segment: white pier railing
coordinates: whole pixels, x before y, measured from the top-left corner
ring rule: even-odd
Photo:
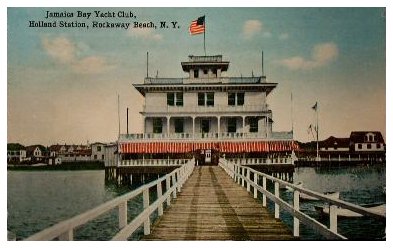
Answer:
[[[95,208],[43,230],[25,239],[26,241],[43,240],[52,240],[57,238],[60,240],[73,240],[75,230],[79,227],[91,221],[113,209],[118,209],[119,215],[119,228],[120,230],[111,240],[127,240],[139,227],[143,225],[145,235],[150,234],[150,229],[151,223],[150,216],[154,211],[158,211],[159,216],[163,216],[164,202],[168,207],[171,203],[171,199],[177,197],[177,192],[180,192],[183,185],[191,174],[194,168],[194,160],[190,160],[188,163],[168,174],[152,182],[142,186],[133,191],[105,203]],[[141,194],[143,195],[143,211],[129,223],[127,222],[128,209],[127,202]],[[157,190],[157,200],[151,204],[149,201],[149,189],[156,186]],[[166,190],[164,193],[162,185],[164,182],[166,186]]]
[[[276,158],[227,158],[227,161],[238,165],[263,165],[288,164],[293,164],[294,160],[290,157],[278,157]]]
[[[192,160],[190,159],[138,159],[134,160],[124,160],[120,161],[118,166],[120,167],[131,166],[181,166],[190,162]]]
[[[279,218],[280,207],[292,215],[294,219],[293,233],[296,238],[300,235],[300,222],[312,228],[328,239],[345,239],[347,238],[338,233],[337,224],[337,211],[338,207],[350,210],[359,214],[383,220],[386,222],[386,213],[379,213],[360,206],[337,199],[332,198],[323,194],[303,188],[282,180],[257,171],[248,167],[235,164],[228,161],[220,157],[219,164],[234,180],[236,182],[247,188],[249,192],[253,189],[253,194],[254,198],[257,198],[258,192],[262,194],[262,205],[266,208],[268,199],[274,202],[274,210],[275,218]],[[300,193],[304,194],[325,202],[329,203],[329,214],[330,226],[328,227],[319,222],[313,218],[300,211]],[[292,205],[280,198],[280,187],[284,187],[286,186],[293,189],[293,203]],[[274,185],[274,193],[267,190],[267,180],[270,180]],[[260,179],[262,179],[262,185],[259,185]]]

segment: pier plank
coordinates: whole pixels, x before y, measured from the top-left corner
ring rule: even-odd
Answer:
[[[262,204],[243,188],[239,185],[233,182],[231,178],[219,167],[215,166],[203,166],[196,167],[193,173],[169,208],[164,211],[164,215],[159,218],[153,226],[151,234],[144,236],[143,240],[293,240],[294,238],[291,231],[279,220],[275,219]]]

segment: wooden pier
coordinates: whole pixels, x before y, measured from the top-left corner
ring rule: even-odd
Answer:
[[[234,183],[232,179],[227,175],[223,169],[217,166],[201,166],[195,168],[193,173],[169,208],[164,213],[153,226],[151,234],[144,237],[144,240],[291,240],[295,239],[292,233],[279,219],[275,219],[273,215],[269,213],[267,209],[262,207],[262,203],[258,200],[253,198],[251,194],[238,184]]]

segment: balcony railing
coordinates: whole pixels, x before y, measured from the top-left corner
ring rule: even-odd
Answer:
[[[217,104],[213,106],[177,106],[159,105],[161,106],[153,105],[143,105],[143,112],[148,113],[197,113],[195,114],[202,113],[229,113],[229,114],[234,112],[239,113],[256,112],[267,113],[272,111],[268,109],[270,107],[266,104],[254,105],[230,106],[226,105],[228,104],[218,105]]]
[[[190,55],[189,58],[189,62],[222,62],[222,55],[206,56],[198,56]]]
[[[161,141],[170,140],[214,140],[253,140],[257,139],[268,140],[292,140],[293,136],[291,132],[273,132],[272,134],[260,133],[243,133],[239,132],[235,133],[229,133],[226,132],[222,133],[195,133],[194,135],[191,133],[159,133],[161,134],[153,133],[127,134],[121,134],[119,140],[120,142],[131,141],[139,142],[142,141],[153,141],[157,140]]]
[[[202,84],[213,83],[234,84],[249,84],[266,83],[266,79],[259,77],[230,77],[208,78],[150,78],[150,77],[144,79],[144,83],[147,84],[177,84],[175,85],[182,84]]]

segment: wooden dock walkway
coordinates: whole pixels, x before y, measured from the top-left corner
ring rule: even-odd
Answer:
[[[151,234],[144,237],[143,240],[293,240],[294,238],[291,231],[278,219],[275,219],[273,215],[269,213],[267,209],[262,207],[262,203],[256,199],[242,187],[234,182],[219,166],[203,166],[195,168],[191,176],[186,183],[171,205],[159,219],[154,223]]]

